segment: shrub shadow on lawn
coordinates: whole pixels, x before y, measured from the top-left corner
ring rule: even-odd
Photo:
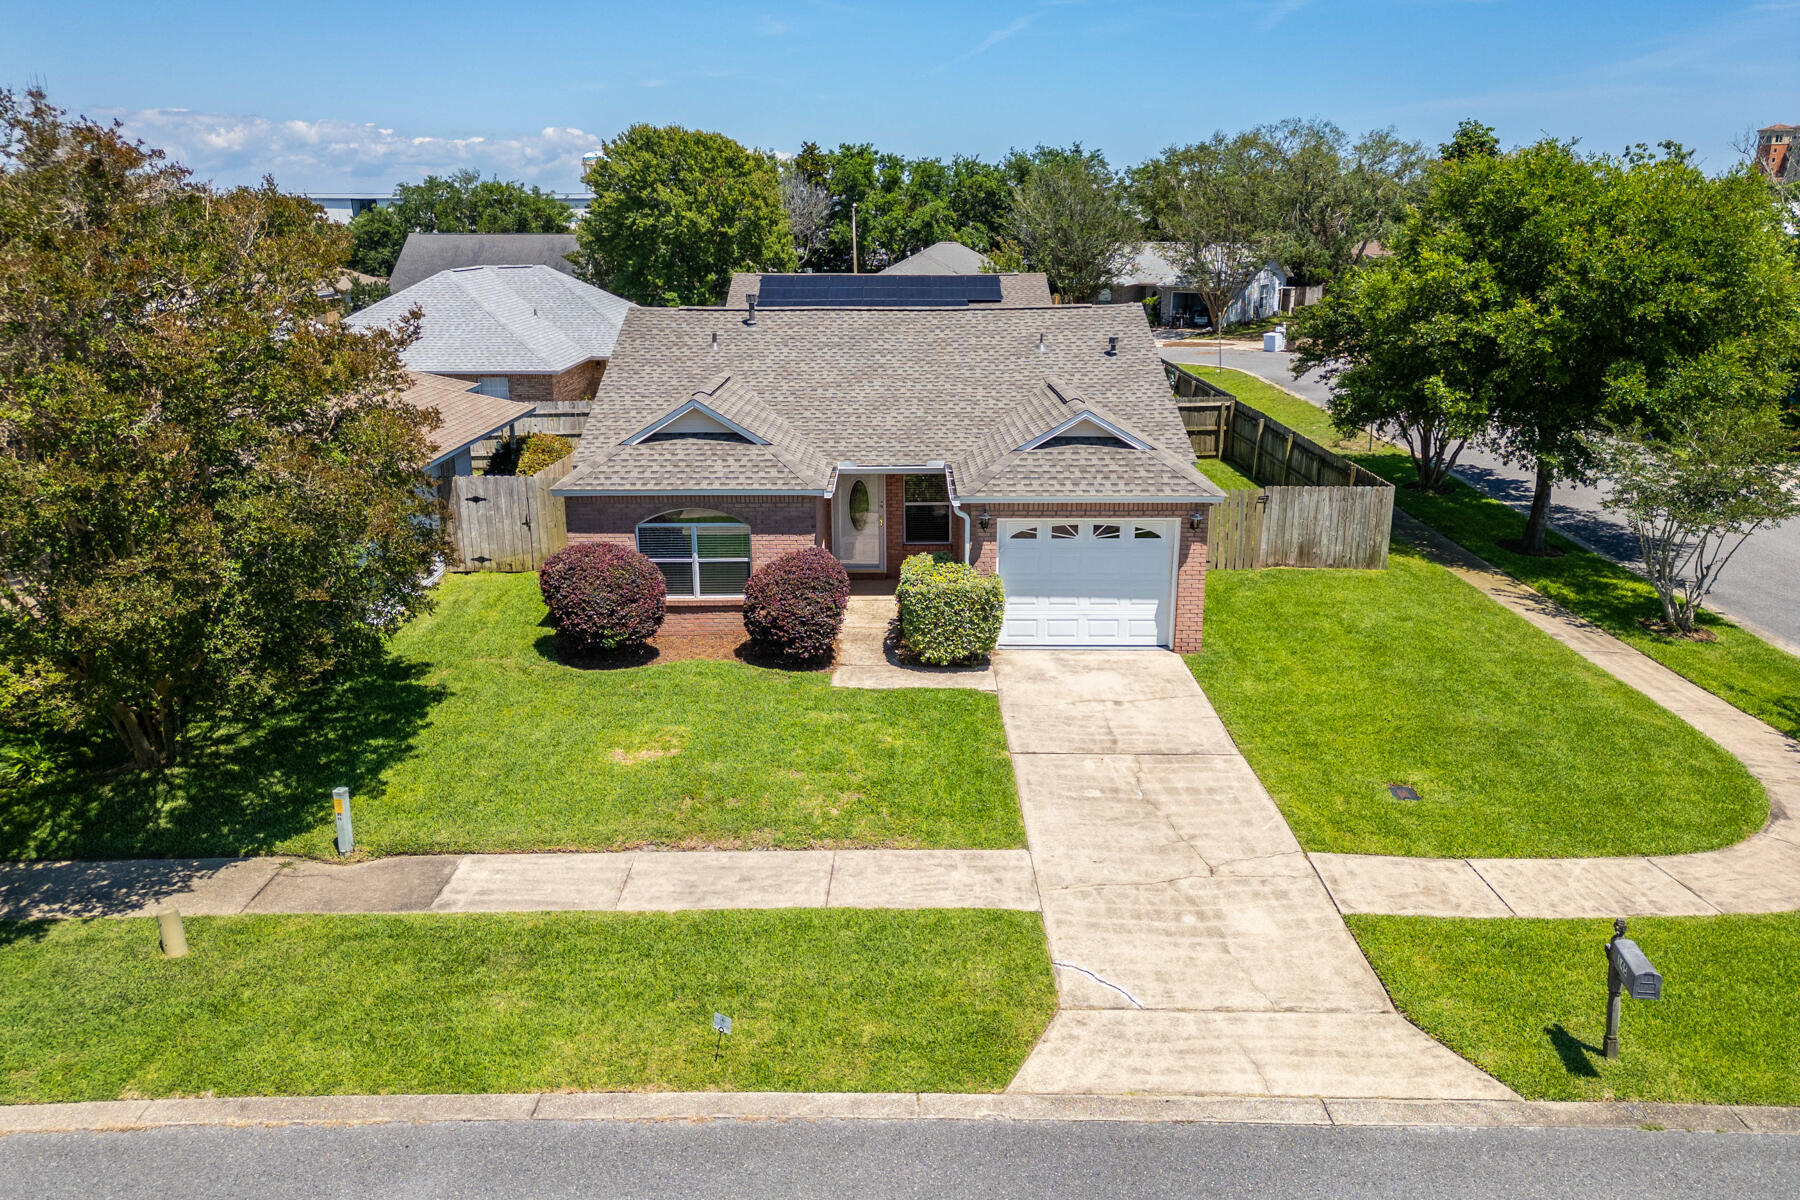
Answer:
[[[390,656],[364,673],[328,683],[240,724],[196,727],[184,760],[170,769],[146,774],[109,764],[104,746],[56,777],[0,804],[0,859],[198,857],[261,853],[308,831],[330,826],[330,789],[344,785],[355,795],[374,789],[384,771],[411,751],[414,737],[448,689],[424,682],[426,665]]]
[[[736,661],[758,668],[790,672],[813,673],[831,669],[835,659],[794,660],[763,648],[743,634],[682,634],[660,635],[643,644],[603,653],[567,653],[561,650],[555,633],[547,633],[535,639],[534,648],[544,661],[575,670],[606,671],[693,660]]]

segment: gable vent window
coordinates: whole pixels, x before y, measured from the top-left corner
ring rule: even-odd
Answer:
[[[639,525],[636,530],[637,549],[656,565],[663,575],[670,597],[739,597],[750,574],[750,532],[747,526],[726,514],[701,509],[683,509],[661,514]]]
[[[1095,446],[1120,449],[1131,449],[1130,444],[1117,436],[1103,435],[1062,435],[1047,440],[1040,444],[1040,448],[1046,448],[1066,446]]]
[[[663,429],[642,439],[643,444],[677,441],[704,441],[743,444],[754,444],[750,439],[734,431],[691,429],[687,430]]]
[[[946,544],[950,542],[950,509],[945,478],[941,475],[919,474],[903,476],[904,510],[903,541],[910,544]]]

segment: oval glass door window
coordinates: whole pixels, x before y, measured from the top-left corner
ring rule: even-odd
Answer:
[[[861,531],[867,526],[870,514],[870,498],[868,488],[863,480],[858,479],[854,482],[848,499],[850,521],[854,530]]]

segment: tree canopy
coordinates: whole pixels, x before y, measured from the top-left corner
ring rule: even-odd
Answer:
[[[1548,140],[1500,155],[1473,148],[1433,167],[1427,192],[1396,243],[1394,256],[1302,318],[1295,334],[1305,362],[1340,360],[1346,417],[1395,419],[1427,402],[1458,436],[1473,435],[1508,459],[1536,470],[1536,488],[1521,546],[1543,553],[1552,484],[1558,480],[1590,481],[1596,475],[1597,432],[1630,424],[1654,433],[1707,406],[1752,409],[1770,405],[1791,388],[1800,338],[1800,284],[1778,207],[1765,184],[1743,169],[1709,179],[1675,146],[1656,152],[1640,147],[1621,157],[1582,156],[1571,145]]]
[[[349,222],[354,244],[349,265],[359,272],[384,277],[391,274],[408,233],[559,233],[568,230],[572,213],[553,193],[516,182],[482,178],[477,171],[466,170],[443,177],[430,175],[417,183],[396,183],[393,203],[367,210]]]
[[[1123,204],[1120,181],[1100,153],[1083,151],[1078,145],[1067,151],[1041,147],[1022,165],[1022,180],[1015,186],[1011,226],[1014,238],[1029,267],[1046,272],[1052,291],[1071,301],[1091,301],[1120,274],[1140,234],[1139,225]]]
[[[338,319],[328,288],[349,250],[350,235],[305,200],[262,186],[217,191],[111,127],[66,117],[38,92],[0,95],[0,579],[0,721],[108,728],[140,767],[168,763],[178,755],[187,723],[200,714],[239,714],[381,652],[382,637],[425,603],[418,582],[443,547],[432,496],[421,488],[429,417],[400,401],[400,335],[354,333]]]
[[[735,271],[790,271],[796,266],[796,253],[784,207],[780,177],[774,156],[750,150],[722,134],[638,123],[606,143],[586,179],[594,197],[576,230],[580,271],[589,281],[646,306],[721,303]]]

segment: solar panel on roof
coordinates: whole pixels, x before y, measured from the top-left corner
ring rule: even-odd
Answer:
[[[1001,302],[1002,296],[999,278],[993,275],[823,275],[787,274],[761,276],[758,299],[759,307],[952,307]]]

